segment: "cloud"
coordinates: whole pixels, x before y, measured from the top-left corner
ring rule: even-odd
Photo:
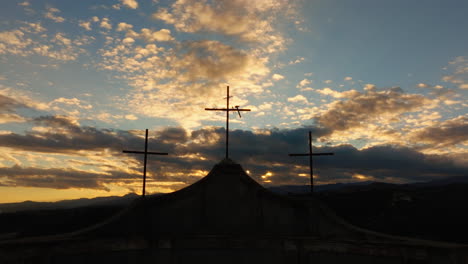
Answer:
[[[404,181],[422,181],[447,176],[459,176],[463,175],[464,167],[456,165],[454,161],[446,158],[440,155],[427,155],[407,147],[384,145],[375,146],[359,150],[349,145],[345,145],[328,149],[336,155],[332,157],[340,160],[339,161],[321,160],[322,163],[337,162],[338,169],[347,171],[341,176],[358,173],[358,174],[371,175],[376,179],[383,179],[387,178],[400,179]]]
[[[459,56],[454,59],[454,60],[449,62],[449,66],[448,66],[452,72],[450,75],[447,75],[443,76],[442,80],[446,82],[449,82],[455,84],[461,89],[468,89],[468,59],[467,57]]]
[[[156,151],[168,151],[177,155],[155,163],[160,170],[150,169],[151,174],[159,172],[166,181],[172,179],[186,183],[198,177],[223,155],[223,129],[210,127],[203,129],[196,128],[205,122],[211,124],[224,118],[222,114],[205,113],[202,108],[224,105],[223,97],[226,85],[230,85],[234,96],[232,103],[254,109],[257,100],[267,101],[257,107],[259,115],[284,110],[285,122],[307,122],[318,126],[289,130],[275,129],[249,132],[241,130],[233,130],[233,157],[249,168],[257,179],[271,171],[272,183],[305,181],[296,174],[307,172],[306,161],[285,161],[286,152],[304,150],[308,128],[321,140],[331,139],[339,132],[351,134],[360,129],[370,137],[376,135],[376,140],[360,149],[347,145],[317,147],[317,150],[332,150],[357,163],[351,165],[337,156],[318,161],[317,172],[323,182],[326,174],[332,179],[351,179],[353,175],[370,175],[374,177],[411,179],[432,177],[430,175],[455,175],[459,167],[438,156],[421,153],[428,147],[441,147],[465,144],[466,139],[460,131],[465,131],[466,116],[447,121],[437,121],[449,111],[439,111],[440,115],[421,112],[437,105],[461,105],[463,100],[455,101],[448,89],[433,87],[440,92],[428,91],[428,96],[409,94],[396,88],[381,90],[372,85],[366,85],[365,91],[336,91],[330,88],[312,90],[310,79],[297,80],[297,88],[303,91],[313,91],[329,96],[320,98],[325,102],[336,99],[340,100],[318,107],[303,106],[313,97],[298,95],[286,98],[269,89],[274,82],[285,78],[269,65],[276,65],[277,54],[272,54],[287,47],[288,39],[280,31],[291,1],[258,0],[208,1],[181,0],[171,2],[166,9],[159,8],[154,16],[169,25],[155,28],[140,28],[118,20],[94,17],[77,23],[84,29],[101,28],[116,31],[103,32],[106,44],[99,52],[100,58],[91,58],[97,69],[107,71],[118,79],[114,81],[131,85],[124,96],[116,99],[120,112],[114,113],[96,109],[95,115],[110,120],[134,120],[150,116],[162,121],[181,125],[152,133],[152,147]],[[68,109],[78,112],[93,109],[91,104],[77,96],[59,97],[47,104],[11,91],[0,95],[0,122],[27,122],[20,127],[33,126],[26,132],[0,131],[1,152],[8,152],[12,159],[0,161],[0,166],[10,166],[13,159],[19,160],[17,169],[29,177],[21,184],[33,184],[34,177],[53,183],[48,175],[65,176],[67,172],[79,178],[82,172],[89,172],[95,179],[104,175],[112,179],[122,176],[136,178],[141,165],[141,157],[123,156],[120,152],[123,148],[141,149],[143,141],[141,131],[125,131],[84,126],[79,123],[90,121],[81,120]],[[41,55],[49,62],[78,60],[80,54],[87,53],[83,46],[92,42],[92,37],[74,37],[71,33],[47,30],[39,23],[20,24],[19,28],[0,31],[0,53],[20,56]],[[450,65],[454,70],[446,80],[464,89],[462,58]],[[65,116],[43,116],[31,120],[23,117],[22,113],[38,109],[59,113]],[[405,165],[404,160],[399,160],[391,155],[402,155],[414,168],[407,174],[397,175],[396,167]],[[430,171],[419,170],[430,161],[448,168],[446,172],[432,167]],[[29,162],[42,161],[53,169],[36,168],[25,161],[28,154]],[[126,171],[108,160],[121,159],[129,164]],[[136,8],[138,3],[134,1],[122,2],[119,7]],[[380,143],[400,143],[406,140],[413,149]],[[80,186],[71,180],[56,186]],[[302,57],[292,58],[290,65],[305,61]],[[100,180],[85,185],[102,187],[104,183]],[[53,8],[48,10],[57,19],[61,13]],[[443,134],[452,135],[453,140],[442,139]],[[371,160],[381,165],[372,168]],[[393,166],[383,163],[387,158]],[[198,38],[193,38],[191,33],[197,33]],[[282,100],[293,104],[283,105]],[[401,141],[392,141],[399,136]],[[30,108],[24,112],[19,108]],[[410,119],[418,120],[411,124]]]
[[[232,10],[234,9],[218,7],[209,4],[205,1],[176,1],[172,6],[172,13],[170,10],[162,8],[152,16],[155,18],[162,20],[169,24],[173,24],[179,30],[185,32],[195,32],[205,30],[219,32],[229,35],[237,35],[248,34],[250,33],[249,24],[251,24],[255,27],[253,23],[251,23],[247,17]],[[220,2],[223,6],[227,2]]]
[[[176,62],[176,65],[183,67],[181,72],[184,72],[183,68],[186,68],[186,76],[187,80],[204,79],[208,79],[211,81],[225,79],[230,76],[243,72],[256,63],[254,58],[250,56],[245,52],[236,49],[231,46],[226,45],[216,41],[210,41],[206,40],[204,41],[187,42],[183,50],[186,50],[182,60]],[[255,71],[254,67],[251,69]]]
[[[92,30],[91,26],[91,22],[89,21],[80,21],[79,24],[80,27],[82,27],[88,31]]]
[[[47,11],[44,15],[44,17],[52,20],[58,23],[61,23],[65,21],[65,18],[62,17],[56,14],[60,13],[60,10],[56,8],[50,7],[49,8],[48,6]]]
[[[122,42],[122,43],[127,44],[133,44],[135,41],[133,38],[127,37],[123,39]]]
[[[111,130],[100,130],[90,127],[80,127],[75,120],[67,117],[59,116],[44,116],[33,119],[34,123],[43,128],[36,131],[31,131],[24,135],[12,133],[4,135],[0,135],[0,144],[1,146],[38,152],[59,153],[75,152],[81,150],[93,150],[107,148],[116,150],[121,148],[121,144],[123,140],[133,141],[137,138],[125,132],[115,133]]]
[[[117,29],[116,30],[120,32],[121,31],[125,31],[129,30],[133,28],[133,25],[123,22],[121,22],[117,25]]]
[[[138,120],[138,117],[132,114],[128,114],[124,116],[126,118],[124,119],[131,120]]]
[[[388,122],[392,122],[393,119],[405,113],[418,111],[425,107],[430,107],[431,100],[419,94],[405,94],[401,88],[392,88],[386,90],[378,91],[374,90],[370,90],[363,93],[357,92],[353,92],[353,96],[347,100],[334,102],[329,105],[328,109],[317,117],[317,122],[322,125],[333,130],[345,130],[360,126],[373,121],[384,118]]]
[[[105,68],[120,71],[125,71],[133,72],[141,70],[146,73],[150,70],[152,79],[159,79],[174,78],[174,82],[181,81],[205,80],[216,81],[233,77],[236,75],[246,74],[248,69],[252,71],[252,74],[261,74],[266,75],[268,71],[261,61],[243,51],[234,48],[217,41],[201,40],[203,41],[187,41],[177,47],[177,50],[166,50],[155,45],[148,45],[143,49],[130,50],[122,46],[117,46],[113,50],[103,49],[102,54],[104,57],[104,64],[100,64]],[[151,71],[157,65],[160,72],[152,72]],[[138,61],[133,58],[138,55],[142,56]],[[166,52],[158,56],[154,56],[161,52]],[[148,68],[151,64],[152,68]]]
[[[0,124],[6,123],[17,122],[24,122],[25,118],[15,113],[16,109],[19,108],[24,107],[24,105],[12,98],[0,94]]]
[[[311,84],[311,81],[307,79],[303,79],[303,80],[299,82],[298,87],[303,87],[307,85]]]
[[[102,18],[101,20],[100,27],[105,29],[110,30],[112,29],[112,25],[110,23],[109,18]]]
[[[273,20],[280,14],[293,9],[292,4],[287,1],[246,1],[242,0],[230,1],[221,0],[211,4],[209,1],[179,0],[173,3],[170,8],[160,8],[157,12],[153,14],[153,17],[173,26],[179,31],[192,33],[206,31],[220,33],[226,35],[239,37],[243,41],[265,43],[263,49],[269,52],[274,52],[285,49],[286,39],[273,28]]]
[[[18,5],[19,6],[23,7],[24,11],[26,11],[27,14],[35,14],[36,12],[32,7],[31,9],[31,5],[30,1],[26,1],[22,2],[19,2]]]
[[[120,0],[122,4],[123,5],[127,7],[127,8],[134,9],[138,8],[138,2],[135,0]]]
[[[375,91],[376,89],[376,85],[372,84],[367,84],[364,86],[364,90],[367,91]]]
[[[41,33],[46,31],[46,30],[42,25],[40,22],[35,23],[29,22],[24,22],[25,26],[19,28],[25,32],[30,33]]]
[[[169,127],[161,130],[157,132],[157,137],[160,141],[161,142],[171,144],[182,144],[186,143],[189,139],[188,132],[184,129],[180,127]]]
[[[370,175],[377,179],[398,182],[425,180],[447,176],[461,176],[466,170],[466,166],[457,165],[454,161],[443,156],[423,154],[410,148],[387,145],[375,146],[359,150],[350,145],[340,145],[318,148],[314,152],[334,152],[335,156],[319,159],[315,164],[319,181],[328,182],[333,182],[351,179],[352,175],[357,174]],[[242,153],[240,163],[250,167],[256,176],[267,171],[271,171],[277,176],[270,179],[276,184],[283,183],[297,183],[301,181],[295,172],[308,173],[307,159],[285,160],[285,152],[294,153],[306,151],[306,129],[293,130],[271,131],[271,135],[263,137],[259,135],[254,136],[255,140],[248,140],[238,135],[237,144],[242,144],[242,141],[246,141],[246,145],[254,142],[261,142],[263,153],[250,149]],[[326,135],[327,131],[313,131],[314,138]],[[291,167],[295,163],[304,166],[297,171]],[[272,164],[278,167],[276,169]],[[271,144],[278,145],[275,147]]]
[[[24,106],[24,105],[13,98],[0,94],[0,111],[3,112],[11,112],[16,108]]]
[[[66,34],[59,32],[52,36],[48,36],[42,33],[46,30],[38,23],[25,23],[28,25],[14,30],[0,32],[0,54],[11,54],[24,57],[32,55],[38,55],[62,62],[76,60],[80,54],[87,52],[82,47],[91,43],[94,39],[93,37],[83,36],[79,36],[74,39],[68,38]],[[32,40],[39,37],[40,41],[34,41]]]
[[[298,64],[306,60],[305,59],[304,57],[299,57],[294,60],[289,61],[288,64],[291,65]]]
[[[1,182],[2,186],[23,187],[35,187],[60,189],[77,188],[98,189],[102,189],[106,188],[100,182],[100,178],[105,175],[90,172],[70,169],[52,168],[47,169],[34,167],[22,167],[16,165],[12,167],[0,167],[0,174],[9,180]]]
[[[273,106],[273,104],[271,103],[265,102],[263,103],[257,107],[261,110],[271,110]]]
[[[119,23],[119,26],[118,31],[121,30],[125,30],[127,31],[126,36],[134,38],[138,38],[142,39],[147,42],[154,42],[158,41],[160,42],[167,41],[171,41],[175,39],[171,36],[171,31],[168,29],[162,29],[158,31],[154,31],[146,28],[141,29],[140,33],[138,33],[130,29],[131,25],[123,23]]]
[[[43,102],[32,99],[32,95],[22,92],[19,90],[8,88],[3,87],[5,86],[0,85],[0,94],[1,100],[5,110],[12,112],[16,108],[27,108],[35,110],[45,110],[49,108],[48,104]]]
[[[67,106],[72,106],[74,110],[75,109],[79,109],[88,110],[94,107],[91,106],[93,105],[88,104],[77,98],[67,98],[61,97],[56,99],[55,99],[49,103],[49,107],[53,110],[58,111],[64,110],[63,108]]]
[[[329,103],[314,107],[289,108],[298,120],[308,121],[327,129],[331,132],[323,139],[338,143],[357,142],[357,146],[364,147],[369,147],[384,144],[390,144],[411,146],[422,151],[427,154],[434,153],[460,153],[464,152],[464,146],[462,142],[442,144],[437,144],[426,139],[424,143],[415,133],[417,131],[421,133],[434,126],[442,127],[442,123],[438,119],[446,118],[446,114],[449,107],[455,108],[460,106],[461,102],[455,99],[458,95],[449,89],[441,88],[431,88],[430,93],[426,95],[406,93],[400,88],[379,89],[373,85],[368,85],[369,89],[363,92],[352,90],[340,92],[327,88],[313,91],[339,99]],[[457,140],[460,140],[460,136],[456,136]]]
[[[29,119],[18,112],[25,109],[30,110],[43,110],[49,107],[47,104],[33,100],[27,95],[23,94],[19,91],[7,88],[3,89],[0,84],[0,124],[4,123],[19,122],[25,122]]]
[[[125,81],[134,89],[121,101],[125,101],[118,107],[124,110],[132,109],[136,114],[167,119],[188,128],[198,127],[202,122],[218,120],[220,116],[206,113],[199,113],[198,109],[219,104],[223,89],[228,84],[236,90],[238,105],[248,105],[247,96],[262,94],[274,81],[281,78],[279,74],[270,74],[270,66],[273,54],[286,48],[288,41],[276,26],[283,22],[293,21],[291,16],[298,5],[295,1],[247,1],[243,0],[227,1],[209,1],[179,0],[173,2],[167,7],[159,7],[153,15],[155,19],[162,21],[171,26],[156,29],[146,28],[138,29],[126,22],[121,22],[116,25],[116,32],[122,32],[119,39],[108,38],[106,46],[99,50],[102,60],[96,63],[97,68],[110,72],[117,78]],[[180,41],[177,36],[190,36],[195,32],[198,36],[195,41],[185,37]],[[141,44],[142,40],[149,45]],[[303,57],[296,60],[302,61]]]
[[[395,146],[385,145],[375,146],[359,150],[349,144],[317,148],[313,151],[320,152],[334,152],[335,156],[318,159],[315,164],[319,181],[328,182],[348,180],[352,180],[352,174],[370,175],[376,179],[392,181],[413,181],[433,179],[438,177],[463,175],[464,167],[457,164],[453,161],[442,156],[423,154],[413,149]],[[259,181],[263,182],[260,176],[272,171],[273,176],[269,179],[275,184],[289,184],[308,183],[297,174],[308,172],[308,159],[290,158],[286,157],[288,153],[306,152],[307,148],[307,130],[313,130],[314,138],[328,134],[326,130],[310,127],[290,130],[268,130],[261,133],[256,133],[249,131],[234,130],[231,134],[231,156],[245,168],[251,171],[251,175]],[[187,146],[192,152],[203,153],[203,156],[209,160],[216,160],[223,152],[223,130],[203,129],[192,132],[192,138],[197,144]],[[294,165],[302,165],[298,168]],[[197,141],[198,137],[203,140]]]
[[[308,79],[304,79],[300,81],[297,86],[295,87],[300,89],[300,91],[310,91],[314,90],[312,88],[307,85],[309,85],[313,82],[312,81]]]
[[[0,172],[4,177],[0,182],[3,186],[27,186],[63,189],[64,188],[83,188],[106,189],[108,185],[117,184],[121,187],[132,189],[135,181],[140,181],[141,157],[121,153],[122,149],[141,149],[144,145],[144,138],[126,131],[99,129],[88,127],[81,127],[76,121],[66,117],[54,116],[44,116],[34,119],[34,123],[40,126],[22,135],[11,133],[0,134],[0,148],[7,149],[10,154],[9,160],[15,161],[13,167],[5,166],[5,160],[0,162]],[[169,152],[173,155],[178,144],[188,141],[188,137],[185,130],[174,127],[151,133],[150,144],[150,151],[164,151]],[[167,171],[161,174],[158,169],[159,178],[167,182],[194,181],[193,177],[199,178],[199,166],[195,165],[188,169],[174,167],[173,156],[169,161]],[[21,164],[25,157],[29,156],[31,160],[40,160],[40,163],[28,162],[29,168]],[[149,164],[150,169],[148,173],[149,177],[154,174],[154,162],[150,157]],[[183,172],[184,177],[171,175]],[[23,151],[27,149],[27,154]]]
[[[342,92],[335,91],[328,87],[323,88],[325,89],[315,90],[318,93],[325,95],[331,96],[335,98],[351,98],[360,94],[359,92],[355,90],[351,90]]]
[[[29,52],[24,50],[27,46],[31,45],[33,41],[29,38],[25,37],[25,33],[18,29],[16,30],[6,31],[0,32],[0,54],[4,54],[9,53],[17,55],[26,56]]]
[[[59,61],[72,61],[77,60],[80,54],[86,53],[86,50],[81,47],[87,45],[93,41],[93,38],[89,37],[78,37],[74,39],[67,38],[65,34],[59,32],[52,38],[48,44],[38,44],[32,49],[36,54],[50,58]]]
[[[97,113],[91,113],[89,116],[90,119],[96,120],[114,125],[116,125],[119,121],[126,120],[138,120],[137,116],[133,114],[111,114],[108,112],[101,112]],[[76,115],[70,115],[75,117],[75,116],[79,117]]]
[[[447,120],[435,122],[433,125],[415,130],[410,135],[411,140],[417,143],[429,144],[430,147],[442,147],[453,146],[457,144],[463,144],[468,147],[468,116],[466,115],[464,116],[459,116],[455,118]]]
[[[83,155],[85,151],[102,151],[106,150],[112,153],[121,153],[123,148],[141,148],[144,144],[144,137],[133,134],[133,131],[127,131],[108,129],[99,129],[87,126],[81,126],[76,119],[70,117],[60,116],[41,116],[31,120],[35,126],[32,130],[22,135],[14,133],[0,134],[0,147],[6,147],[19,150],[27,150],[30,152],[73,154]],[[156,132],[152,132],[151,142],[157,141],[159,150],[173,152],[179,142],[183,143],[188,140],[187,133],[184,129],[176,127],[170,127]],[[129,116],[129,118],[134,118],[134,116]]]
[[[276,81],[277,81],[281,80],[285,78],[283,75],[278,74],[274,73],[276,74],[273,74],[272,79]]]
[[[264,87],[260,84],[271,73],[266,65],[268,60],[253,53],[238,49],[218,41],[206,40],[200,41],[188,41],[174,44],[174,48],[167,49],[154,44],[143,46],[134,47],[119,45],[108,48],[103,48],[101,52],[103,59],[98,67],[107,70],[120,72],[116,77],[127,80],[134,90],[130,95],[125,107],[129,106],[132,110],[144,115],[171,119],[186,127],[192,127],[200,125],[200,120],[215,120],[217,116],[199,110],[218,104],[223,95],[223,85],[219,83],[228,82],[235,90],[235,94],[245,96],[253,94],[259,94],[264,91]],[[242,105],[248,103],[245,99],[237,97],[236,105]],[[136,104],[140,107],[131,107]]]
[[[27,120],[23,117],[17,114],[9,113],[0,113],[0,124],[16,122],[23,122]]]
[[[302,95],[296,95],[296,96],[288,98],[287,101],[293,103],[298,103],[307,104],[309,103],[307,99],[307,98]]]
[[[23,135],[12,133],[0,135],[0,147],[9,149],[10,159],[17,160],[14,166],[0,166],[0,173],[6,177],[1,184],[12,186],[29,186],[55,188],[85,188],[106,189],[109,184],[117,183],[126,188],[132,189],[135,182],[139,181],[142,159],[136,155],[123,155],[121,149],[139,150],[144,144],[142,132],[92,128],[79,125],[76,121],[69,118],[57,116],[44,116],[34,119],[35,124],[44,128],[27,132]],[[376,179],[394,182],[417,181],[449,176],[459,176],[466,172],[466,164],[457,162],[446,156],[424,154],[413,149],[389,145],[381,145],[364,148],[360,150],[350,145],[313,147],[316,152],[334,152],[335,156],[317,159],[314,165],[318,183],[355,181],[354,175],[365,175]],[[294,129],[266,129],[255,131],[235,130],[231,131],[231,156],[245,168],[250,171],[250,175],[261,183],[282,184],[307,184],[307,178],[298,175],[308,172],[307,159],[289,158],[287,154],[307,151],[307,132],[311,130],[315,139],[330,135],[330,130],[311,126]],[[224,154],[224,128],[209,127],[192,131],[188,131],[180,127],[169,127],[156,131],[150,131],[150,151],[170,152],[169,156],[156,159],[150,158],[148,165],[148,175],[157,175],[159,183],[175,184],[172,188],[179,188],[191,183],[205,175]],[[22,166],[20,153],[27,149],[30,156],[40,153],[42,158],[41,165]],[[55,166],[48,165],[47,157],[48,154],[52,155]],[[267,178],[260,177],[267,174]]]
[[[57,33],[55,36],[55,41],[62,45],[67,46],[71,45],[72,41],[68,38],[65,37],[64,34],[60,33]]]

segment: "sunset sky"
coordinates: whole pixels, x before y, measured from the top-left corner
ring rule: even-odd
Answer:
[[[313,131],[315,151],[335,152],[335,156],[316,157],[315,180],[317,184],[375,181],[405,183],[468,175],[468,122],[467,105],[468,83],[468,0],[429,0],[419,1],[397,0],[178,0],[174,1],[156,0],[40,0],[2,1],[0,27],[0,203],[29,200],[44,201],[141,193],[142,156],[121,153],[123,149],[142,150],[144,146],[144,129],[150,128],[149,151],[170,152],[168,156],[150,156],[148,165],[149,175],[147,192],[171,192],[199,180],[224,156],[224,113],[204,111],[204,107],[225,107],[225,87],[231,86],[232,104],[253,110],[242,114],[242,118],[232,113],[231,157],[263,185],[308,184],[308,158],[288,157],[288,153],[307,152],[307,131]]]

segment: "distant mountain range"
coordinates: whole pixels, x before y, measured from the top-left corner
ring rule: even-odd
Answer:
[[[268,189],[276,193],[285,194],[302,194],[309,193],[310,191],[310,185],[284,185],[280,186],[276,186],[268,187]],[[342,189],[344,188],[348,188],[352,186],[363,186],[371,184],[376,182],[368,181],[364,181],[366,182],[343,183],[330,184],[322,185],[318,185],[314,186],[314,191],[316,192],[320,192],[336,190]]]
[[[383,188],[389,188],[393,187],[398,188],[402,187],[405,188],[421,188],[435,186],[442,186],[459,183],[461,184],[468,183],[468,176],[458,176],[454,177],[450,177],[424,182],[419,182],[404,184],[396,184],[372,181],[367,181],[347,183],[339,183],[322,185],[318,185],[314,186],[314,191],[318,193],[322,192],[335,191],[341,190],[344,191],[354,191],[366,189]],[[310,192],[310,185],[284,185],[280,186],[274,186],[267,188],[274,192],[282,194],[302,194]]]
[[[54,202],[41,202],[27,201],[15,203],[6,203],[0,204],[0,213],[8,213],[21,211],[38,210],[45,210],[66,209],[91,206],[123,206],[128,204],[140,195],[134,193],[130,193],[124,196],[116,196],[89,198],[83,198],[71,200],[66,200]],[[414,187],[418,188],[434,186],[441,186],[456,183],[468,183],[468,176],[462,176],[458,177],[453,177],[430,181],[407,184],[393,184],[371,181],[347,183],[339,183],[314,186],[314,191],[319,192],[317,193],[342,190],[353,191],[361,190],[371,188],[388,188],[391,186],[398,187]],[[281,194],[305,194],[310,192],[310,185],[283,185],[281,186],[274,186],[268,187],[269,190]],[[153,194],[157,196],[162,194]]]
[[[6,203],[0,204],[0,213],[9,213],[21,211],[40,210],[47,210],[66,209],[82,207],[93,206],[100,206],[104,205],[113,206],[123,206],[129,203],[140,196],[134,193],[129,193],[128,195],[122,196],[96,197],[98,198],[83,198],[70,200],[66,200],[54,202],[41,202],[27,201],[15,203]]]
[[[73,208],[93,206],[123,206],[128,204],[140,195],[134,193],[130,193],[124,196],[114,196],[90,198],[84,198],[68,200],[64,200],[55,202],[43,202],[27,201],[15,203],[0,203],[0,213],[10,213],[22,211],[41,210],[69,209]],[[286,185],[284,186],[278,186],[268,187],[271,191],[282,194],[295,193],[307,193],[311,190],[309,185]],[[341,183],[315,186],[315,190],[318,192],[342,189],[343,188],[347,188],[351,186],[359,186],[372,184],[374,182],[359,182],[355,183],[349,183],[345,184]],[[152,194],[155,195],[162,195],[160,194]]]
[[[468,177],[453,177],[429,182],[406,184],[393,184],[377,182],[342,183],[316,186],[315,196],[331,208],[340,216],[352,224],[367,229],[390,234],[434,240],[463,243],[468,244]],[[139,196],[135,194],[129,194],[122,197],[102,197],[91,199],[80,199],[46,203],[28,201],[20,203],[0,204],[0,240],[15,237],[39,236],[69,232],[89,226],[104,220],[117,213]],[[273,191],[284,195],[297,196],[309,195],[309,186],[304,186],[277,186],[268,188]]]

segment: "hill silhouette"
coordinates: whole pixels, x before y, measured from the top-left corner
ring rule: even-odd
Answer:
[[[23,237],[49,235],[64,233],[84,228],[106,219],[121,210],[139,196],[132,193],[121,197],[114,196],[110,197],[101,197],[90,199],[85,199],[67,200],[55,202],[39,202],[27,201],[19,203],[0,204],[0,210],[3,212],[0,215],[0,239],[7,239],[11,237]]]
[[[316,196],[334,210],[337,214],[356,226],[380,232],[397,235],[449,242],[468,243],[468,230],[466,226],[468,219],[468,182],[466,178],[456,178],[431,182],[400,185],[376,182],[366,182],[350,184],[337,184],[317,186]],[[69,232],[86,227],[103,220],[117,213],[124,208],[137,197],[134,193],[123,197],[104,197],[93,199],[82,199],[49,203],[41,203],[29,202],[0,205],[3,212],[0,216],[0,240],[12,237],[23,237],[49,235]],[[307,195],[308,186],[277,186],[269,188],[276,192],[292,196],[301,195]]]
[[[466,225],[468,221],[468,183],[445,182],[441,185],[435,183],[402,185],[379,183],[375,183],[359,186],[351,186],[347,188],[318,193],[318,197],[334,210],[339,215],[354,225],[380,232],[396,235],[400,235],[440,241],[463,243],[468,243],[468,229]]]
[[[134,193],[130,193],[121,197],[119,196],[100,197],[92,198],[84,198],[67,200],[63,200],[55,202],[42,202],[28,201],[13,203],[8,203],[0,204],[0,213],[12,213],[22,211],[30,211],[45,210],[66,209],[90,206],[103,205],[125,205],[129,203],[133,200],[139,196]]]

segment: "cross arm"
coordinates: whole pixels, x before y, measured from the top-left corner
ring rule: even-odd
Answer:
[[[232,109],[220,108],[205,108],[205,110],[212,111],[251,111],[251,109],[238,109],[234,108]]]
[[[225,108],[205,108],[205,110],[212,111],[227,111],[227,109]]]
[[[123,153],[128,153],[141,154],[145,154],[145,152],[143,151],[131,151],[123,150]],[[147,154],[160,155],[168,155],[168,153],[156,152],[146,152]]]

